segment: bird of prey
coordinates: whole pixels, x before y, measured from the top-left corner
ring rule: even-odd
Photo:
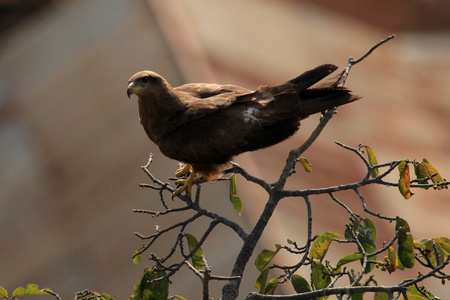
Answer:
[[[156,144],[165,156],[186,163],[185,167],[176,172],[177,177],[189,175],[182,186],[174,194],[178,194],[186,190],[189,194],[197,175],[210,182],[220,178],[225,167],[232,157],[248,151],[253,151],[276,144],[293,135],[299,128],[301,120],[309,116],[356,100],[360,97],[351,93],[348,89],[336,86],[334,81],[320,81],[337,69],[335,65],[325,64],[308,71],[293,79],[278,85],[264,85],[253,91],[236,85],[226,84],[189,83],[174,88],[161,76],[151,71],[141,71],[132,76],[128,81],[127,94],[129,98],[133,94],[138,95],[138,101],[140,121],[149,138]]]

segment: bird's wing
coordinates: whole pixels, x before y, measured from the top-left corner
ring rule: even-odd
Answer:
[[[189,83],[173,89],[184,105],[184,109],[178,111],[169,121],[173,128],[184,124],[216,113],[221,110],[225,109],[232,105],[233,103],[245,101],[254,101],[254,91],[249,90],[238,86],[228,84],[226,85],[195,83]]]
[[[217,84],[195,83],[190,83],[174,88],[175,92],[176,91],[188,94],[196,98],[209,98],[224,94],[236,93],[237,94],[245,94],[250,93],[253,91],[235,85],[227,84],[223,85]]]

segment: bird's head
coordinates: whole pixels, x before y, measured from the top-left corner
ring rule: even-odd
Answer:
[[[156,73],[151,71],[141,71],[132,76],[128,81],[127,95],[130,99],[131,94],[135,94],[139,97],[140,96],[150,95],[158,93],[168,85],[164,78]]]

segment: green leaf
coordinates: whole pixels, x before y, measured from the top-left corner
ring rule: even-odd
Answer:
[[[407,199],[411,198],[413,194],[410,190],[410,176],[408,163],[406,161],[402,161],[398,166],[399,173],[399,177],[398,186],[400,192],[405,199]]]
[[[172,299],[183,300],[187,300],[183,297],[178,295],[176,295],[172,297]]]
[[[138,254],[133,257],[133,263],[138,264],[140,264],[142,260],[142,253]],[[145,247],[138,247],[140,248],[136,249],[135,254],[141,251]]]
[[[104,293],[102,293],[101,296],[101,298],[99,299],[104,300],[116,300],[108,294]]]
[[[306,172],[310,173],[312,172],[311,165],[308,160],[304,157],[299,157],[297,160],[301,163],[304,168]]]
[[[409,300],[440,300],[431,293],[425,290],[423,286],[418,287],[422,289],[422,291],[428,296],[424,296],[416,287],[416,286],[413,285],[408,287],[406,294],[407,295]]]
[[[409,225],[406,220],[403,219],[399,217],[396,217],[396,224],[395,229],[396,231],[400,229],[401,229],[406,232],[411,232],[410,226]]]
[[[162,271],[156,270],[147,267],[144,269],[144,273],[137,285],[134,286],[134,293],[131,300],[166,300],[169,294],[169,281],[167,278],[159,279],[165,277],[166,273]],[[152,281],[156,279],[160,280]]]
[[[274,251],[265,249],[259,254],[255,260],[255,264],[258,270],[261,271],[262,271],[273,258],[278,252],[281,248],[281,246],[280,244],[276,244],[276,250]]]
[[[307,280],[301,276],[296,274],[293,274],[291,278],[291,282],[293,286],[295,291],[300,294],[300,293],[304,293],[312,291],[311,290],[311,288]]]
[[[353,239],[353,235],[355,235],[366,253],[369,254],[375,252],[377,249],[376,244],[377,236],[377,232],[374,224],[368,217],[363,221],[362,225],[360,221],[353,221],[350,226],[346,227],[345,234],[346,239],[351,240]],[[366,265],[365,273],[366,274],[373,270],[376,264],[370,263]],[[376,260],[376,255],[372,256],[369,256],[368,259],[373,261]],[[360,263],[363,263],[362,259]]]
[[[365,227],[363,232],[360,232],[360,237],[361,237],[360,241],[365,251],[370,254],[371,253],[375,252],[377,249],[376,244],[377,236],[377,232],[374,224],[369,218],[365,218],[364,223]]]
[[[341,266],[363,258],[363,254],[358,252],[359,253],[355,253],[347,255],[339,260],[336,266],[336,268],[342,267]]]
[[[363,293],[355,293],[351,295],[351,299],[354,300],[363,300]]]
[[[264,294],[269,295],[273,295],[279,283],[277,278],[272,278],[268,283],[266,286],[264,293]]]
[[[316,261],[312,261],[311,264],[311,271],[312,269],[311,275],[313,284],[316,290],[318,290],[326,288],[331,282],[331,278],[328,271],[325,266],[321,263]],[[322,296],[324,297],[320,297],[317,299],[326,299],[329,297],[327,296]]]
[[[364,221],[364,226],[359,227],[358,239],[366,253],[370,254],[377,250],[376,242],[377,238],[377,232],[374,223],[367,217]],[[366,274],[373,270],[375,264],[371,263],[367,265],[365,271]],[[376,256],[369,256],[368,258],[371,260],[376,260]]]
[[[450,239],[445,237],[441,237],[439,238],[435,238],[435,239],[441,246],[445,251],[450,252]]]
[[[233,206],[238,213],[240,215],[243,211],[243,204],[241,199],[236,193],[236,178],[235,174],[232,174],[230,178],[230,182],[229,195],[230,200]]]
[[[410,228],[407,222],[397,216],[396,221],[396,225],[395,229],[399,231],[399,236],[397,241],[398,245],[398,257],[403,266],[407,268],[412,268],[415,264],[414,249],[413,238],[410,232]]]
[[[47,290],[51,291],[51,290],[47,288],[43,289],[39,289],[39,288],[37,285],[33,284],[26,284],[28,285],[24,288],[25,287],[19,287],[14,290],[12,296],[14,297],[12,298],[27,295],[48,295],[48,293],[43,290]]]
[[[255,287],[258,289],[260,294],[264,294],[265,289],[268,276],[268,275],[270,268],[265,268],[260,274],[257,279],[254,286]]]
[[[383,292],[375,292],[374,296],[374,300],[389,300],[389,295],[387,293]]]
[[[7,289],[5,289],[2,287],[0,287],[0,298],[8,298],[8,294],[6,290]]]
[[[200,270],[203,268],[204,264],[202,258],[203,254],[204,254],[202,249],[200,246],[192,256],[191,258],[192,264],[193,265],[195,269]],[[187,240],[188,244],[189,251],[192,252],[198,244],[197,240],[193,235],[186,233],[185,236]]]
[[[310,251],[309,258],[312,259],[314,258],[320,260],[318,261],[322,261],[327,252],[330,245],[332,239],[335,238],[341,237],[342,236],[338,234],[333,232],[326,232],[319,236],[314,242],[311,247]]]
[[[429,239],[422,239],[418,241],[414,241],[413,244],[415,248],[422,250],[426,250],[427,247],[424,245],[429,241],[431,240]]]
[[[368,157],[369,164],[373,167],[373,166],[378,165],[378,161],[376,156],[374,152],[371,147],[366,145],[367,146],[365,146]],[[379,171],[378,168],[373,168],[371,172],[372,179],[378,176],[379,175]]]
[[[418,242],[414,243],[414,246],[422,250],[427,250],[425,255],[431,263],[433,267],[435,267],[443,263],[444,259],[449,255],[450,244],[448,239],[444,237],[440,237],[442,238],[423,239]],[[438,257],[436,257],[435,252],[435,248],[438,254]]]

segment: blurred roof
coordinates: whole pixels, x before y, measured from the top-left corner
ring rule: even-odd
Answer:
[[[352,0],[344,1],[322,0],[303,0],[312,4],[320,6],[378,28],[393,32],[406,31],[446,31],[450,29],[450,2],[446,0],[402,0],[392,1],[388,0],[370,1],[364,1]],[[298,2],[295,0],[287,0],[293,2]]]

